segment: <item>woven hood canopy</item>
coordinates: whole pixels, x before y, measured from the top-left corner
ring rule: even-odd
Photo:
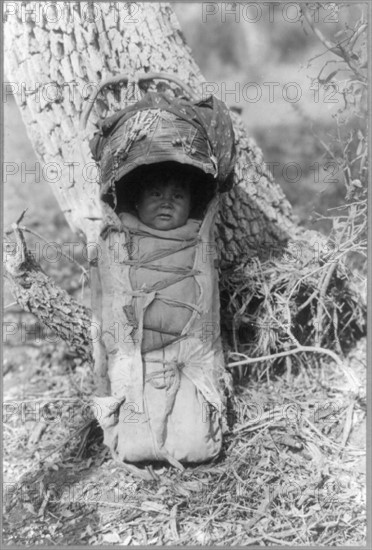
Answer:
[[[216,189],[221,192],[228,190],[232,186],[235,157],[234,132],[228,109],[224,103],[213,96],[201,101],[193,101],[183,97],[172,99],[163,93],[147,92],[140,101],[118,112],[99,123],[99,129],[90,142],[90,146],[93,157],[100,167],[101,197],[115,192],[115,183],[139,166],[169,161],[173,161],[193,166],[212,176],[216,182]]]

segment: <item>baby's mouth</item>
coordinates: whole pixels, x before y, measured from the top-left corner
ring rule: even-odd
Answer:
[[[172,215],[169,213],[161,213],[157,216],[162,219],[168,220],[172,218]]]

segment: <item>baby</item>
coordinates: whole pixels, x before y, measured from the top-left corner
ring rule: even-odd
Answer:
[[[138,199],[135,206],[138,217],[141,222],[153,229],[164,231],[172,230],[185,225],[189,217],[191,209],[191,199],[189,174],[182,174],[182,170],[174,172],[161,165],[155,165],[152,170],[148,170],[142,182],[141,188]]]
[[[190,217],[200,219],[204,209],[213,195],[213,180],[196,168],[175,162],[163,162],[158,164],[146,165],[136,169],[116,186],[118,202],[116,210],[119,215],[126,210],[132,211],[142,223],[153,229],[164,231],[176,229],[185,225]]]

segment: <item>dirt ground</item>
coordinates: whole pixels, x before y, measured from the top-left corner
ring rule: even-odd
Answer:
[[[211,464],[187,466],[183,473],[163,464],[139,471],[144,480],[112,460],[102,441],[102,434],[97,427],[86,428],[92,417],[88,405],[92,382],[90,370],[60,345],[28,342],[16,353],[10,344],[5,349],[4,485],[5,489],[4,542],[8,545],[59,545],[63,544],[116,545],[207,545],[211,544],[244,545],[365,545],[366,439],[366,399],[364,390],[366,379],[366,342],[364,338],[347,359],[357,376],[361,386],[358,395],[349,391],[337,367],[326,363],[302,365],[297,372],[276,376],[273,372],[235,387],[234,422],[225,438],[223,454]]]

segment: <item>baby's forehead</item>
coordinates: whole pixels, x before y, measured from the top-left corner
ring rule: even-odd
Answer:
[[[164,181],[158,180],[154,181],[150,181],[145,185],[145,189],[152,189],[156,188],[161,189],[166,188],[170,188],[174,190],[180,190],[184,191],[189,189],[189,187],[188,182],[168,181],[167,182],[167,178],[164,178]]]

